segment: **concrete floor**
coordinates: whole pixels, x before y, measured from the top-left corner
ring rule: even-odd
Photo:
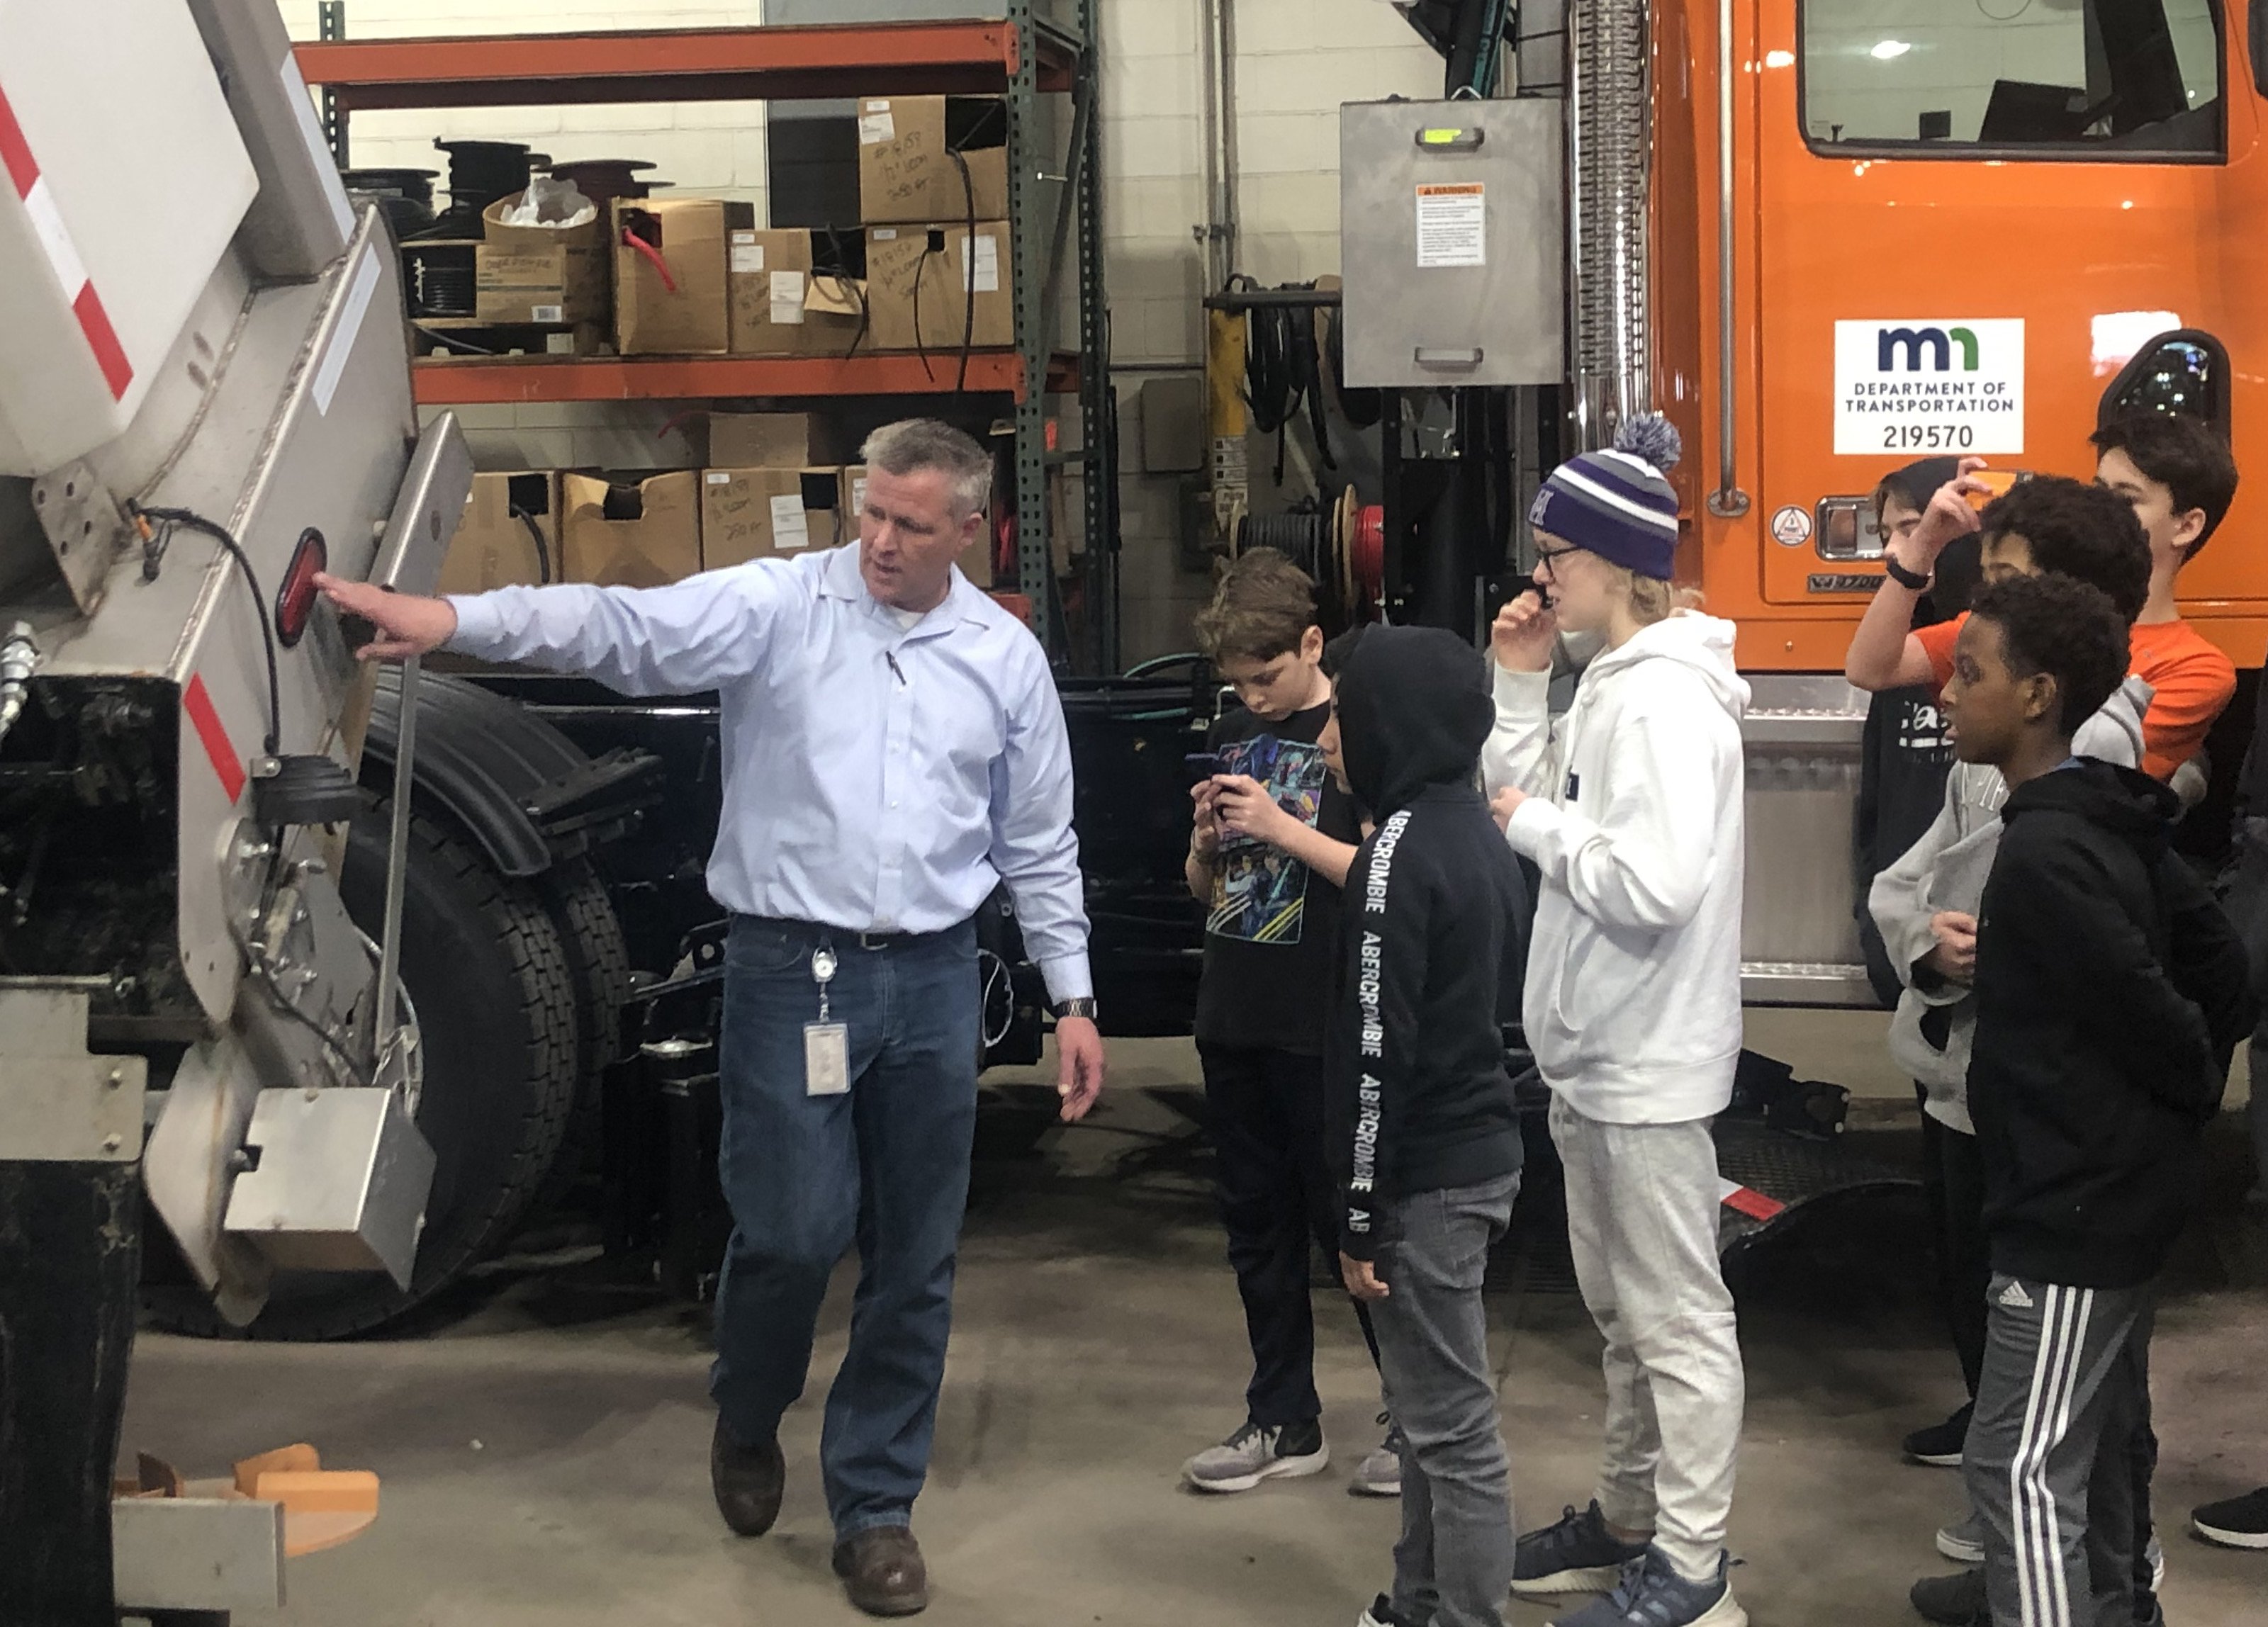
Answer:
[[[1185,1043],[1119,1047],[1115,1098],[1089,1128],[986,1138],[963,1255],[958,1318],[931,1483],[916,1519],[932,1568],[936,1627],[1346,1626],[1388,1579],[1395,1510],[1344,1495],[1345,1470],[1374,1440],[1375,1383],[1349,1316],[1319,1294],[1319,1378],[1337,1461],[1325,1476],[1204,1500],[1177,1487],[1179,1461],[1239,1421],[1245,1366],[1241,1322],[1184,1113],[1195,1058]],[[778,1530],[753,1543],[726,1535],[708,1497],[704,1338],[698,1314],[661,1302],[614,1264],[573,1249],[500,1262],[421,1340],[295,1348],[144,1338],[137,1358],[126,1442],[203,1475],[254,1449],[306,1439],[335,1466],[374,1468],[385,1481],[379,1523],[350,1548],[293,1562],[289,1609],[239,1621],[352,1627],[565,1627],[598,1623],[807,1624],[857,1622],[834,1579],[815,1466],[819,1395],[842,1351],[846,1292],[829,1303],[809,1399],[789,1416],[790,1493]],[[1929,1536],[1957,1508],[1958,1476],[1900,1463],[1899,1435],[1950,1410],[1959,1379],[1933,1321],[1920,1267],[1918,1205],[1895,1197],[1857,1204],[1751,1255],[1739,1277],[1750,1395],[1734,1534],[1737,1592],[1760,1627],[1905,1627],[1910,1579],[1940,1567]],[[2169,1531],[2168,1617],[2178,1627],[2268,1623],[2268,1557],[2213,1550],[2178,1534],[2190,1505],[2268,1480],[2260,1350],[2268,1344],[2268,1240],[2219,1199],[2220,1213],[2187,1252],[2156,1343],[2161,1515]],[[1521,1520],[1532,1523],[1588,1496],[1599,1402],[1595,1338],[1577,1301],[1515,1260],[1490,1304]],[[1751,1042],[1881,1099],[1868,1112],[1883,1148],[1900,1146],[1895,1077],[1865,1075],[1873,1034],[1862,1020],[1760,1019]],[[2234,1193],[2235,1134],[2220,1136],[2220,1189]],[[1552,1612],[1516,1605],[1513,1627],[1541,1627]]]

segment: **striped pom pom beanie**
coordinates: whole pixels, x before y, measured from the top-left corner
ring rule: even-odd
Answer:
[[[1580,454],[1555,470],[1543,484],[1528,515],[1531,526],[1651,578],[1670,580],[1678,536],[1679,500],[1665,476],[1683,452],[1680,436],[1665,417],[1653,415],[1625,420],[1617,431],[1614,448]]]

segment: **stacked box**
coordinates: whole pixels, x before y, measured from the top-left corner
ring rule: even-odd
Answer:
[[[556,475],[549,471],[476,474],[458,530],[449,547],[435,592],[444,594],[475,594],[509,585],[535,585],[558,578],[559,536]]]
[[[876,226],[868,228],[869,308],[873,344],[879,350],[958,354],[965,344],[975,350],[1012,347],[1016,339],[1010,227],[1004,221],[981,223],[973,235],[965,225],[931,227]],[[973,330],[968,319],[971,300],[975,305]]]
[[[861,220],[864,225],[909,225],[1004,218],[1009,214],[1005,106],[997,99],[919,97],[861,99],[858,104]]]
[[[703,472],[702,545],[703,569],[718,570],[762,559],[792,557],[812,549],[829,549],[845,540],[840,505],[842,469],[834,467],[711,468]]]
[[[560,476],[560,579],[607,586],[649,587],[669,585],[698,572],[702,569],[700,475],[693,471],[671,471],[637,479],[614,480],[570,472]]]
[[[617,348],[622,355],[725,355],[732,350],[729,245],[733,232],[751,226],[754,209],[746,202],[698,198],[615,199],[613,206],[613,254]]]

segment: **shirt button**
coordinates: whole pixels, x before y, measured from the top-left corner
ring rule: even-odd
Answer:
[[[889,806],[894,809],[899,807],[900,804],[897,799],[893,799]]]

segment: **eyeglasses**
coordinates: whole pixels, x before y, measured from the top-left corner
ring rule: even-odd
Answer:
[[[1572,546],[1557,548],[1544,548],[1538,546],[1537,557],[1539,566],[1556,576],[1556,562],[1559,559],[1578,554],[1584,551],[1579,548]]]

